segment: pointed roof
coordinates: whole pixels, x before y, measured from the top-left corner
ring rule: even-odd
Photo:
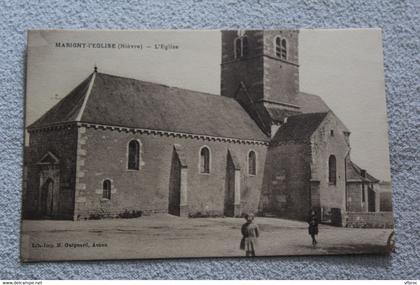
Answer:
[[[361,168],[356,164],[349,159],[346,162],[346,181],[349,182],[361,182],[363,181],[373,183],[378,183],[380,180],[374,177],[365,170]],[[362,171],[365,171],[365,176],[362,176]]]
[[[92,74],[71,91],[69,94],[62,99],[42,116],[28,127],[28,129],[33,129],[51,125],[59,123],[71,122],[76,120],[79,114],[89,87],[89,84],[92,78],[93,74]]]
[[[71,122],[79,122],[166,131],[240,139],[266,141],[268,138],[238,102],[232,98],[215,95],[128,78],[94,72],[39,119],[27,128],[30,129],[38,128],[60,123]]]
[[[278,130],[272,140],[273,143],[290,142],[307,142],[311,136],[318,127],[322,122],[328,113],[324,112],[325,113],[314,113],[302,114],[291,116],[287,118],[287,122],[282,126]]]
[[[322,113],[330,111],[330,109],[328,106],[320,96],[312,94],[301,92],[299,92],[295,99],[295,104],[299,106],[302,113]]]
[[[284,106],[278,107],[275,103],[270,106],[267,106],[267,110],[270,116],[273,121],[282,122],[286,116],[287,117],[300,113],[324,113],[330,111],[330,109],[320,96],[315,95],[302,92],[299,92],[294,99],[293,104],[291,104],[289,108],[286,105],[286,109]]]

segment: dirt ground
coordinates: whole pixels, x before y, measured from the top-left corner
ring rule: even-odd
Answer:
[[[132,219],[90,220],[82,221],[26,220],[22,222],[22,230],[21,253],[23,261],[56,260],[140,259],[171,257],[196,257],[243,256],[244,252],[239,249],[241,236],[240,229],[245,220],[237,218],[197,218],[193,219],[183,218],[167,215],[159,215]],[[320,224],[317,247],[312,247],[310,237],[307,231],[307,223],[275,218],[266,218],[258,217],[254,220],[259,226],[261,235],[258,241],[257,256],[290,255],[356,254],[367,253],[385,253],[387,240],[392,229],[366,229],[340,228]]]

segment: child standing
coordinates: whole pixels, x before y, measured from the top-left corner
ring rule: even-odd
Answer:
[[[318,234],[318,219],[315,211],[313,210],[311,210],[308,220],[309,227],[308,228],[308,232],[312,239],[312,244],[314,247],[317,243],[317,242],[314,236]]]
[[[246,254],[247,258],[249,256],[254,257],[255,255],[255,250],[257,242],[257,238],[259,237],[259,230],[258,226],[254,223],[253,222],[254,218],[254,214],[249,214],[245,216],[246,222],[246,223],[242,225],[241,232],[243,237],[242,238],[240,246],[241,249],[246,251]]]

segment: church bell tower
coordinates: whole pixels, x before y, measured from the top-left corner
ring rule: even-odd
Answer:
[[[244,31],[231,30],[222,32],[222,52],[221,75],[221,95],[234,98],[243,106],[266,134],[270,135],[273,125],[280,125],[286,116],[300,112],[295,100],[299,90],[298,40],[298,30],[248,30]]]

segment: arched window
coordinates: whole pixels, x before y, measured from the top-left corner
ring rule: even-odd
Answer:
[[[243,37],[242,40],[242,57],[247,57],[248,53],[248,41],[247,37]]]
[[[329,165],[329,183],[335,185],[336,183],[336,157],[334,155],[330,155],[329,160],[328,167]]]
[[[241,38],[236,38],[235,41],[235,58],[237,58],[241,57],[242,49],[242,43]]]
[[[246,36],[242,37],[239,37],[235,39],[234,44],[235,48],[235,52],[234,57],[237,58],[246,57],[248,54],[248,40]]]
[[[280,36],[276,36],[274,39],[274,50],[276,57],[287,60],[287,41],[286,39],[282,39]]]
[[[254,151],[250,151],[248,155],[248,174],[251,175],[256,175],[256,153]]]
[[[210,151],[208,147],[202,147],[200,151],[200,173],[210,173]]]
[[[127,164],[128,169],[133,170],[139,170],[140,160],[140,145],[138,141],[137,140],[133,140],[129,142],[128,149],[128,166]]]
[[[105,199],[109,199],[110,201],[111,197],[111,181],[107,179],[103,181],[103,188],[102,197]]]
[[[281,44],[281,58],[283,59],[287,59],[287,43],[286,39],[282,39]]]
[[[281,39],[278,35],[277,37],[276,35],[274,43],[275,49],[275,53],[276,57],[282,58],[281,57]]]

